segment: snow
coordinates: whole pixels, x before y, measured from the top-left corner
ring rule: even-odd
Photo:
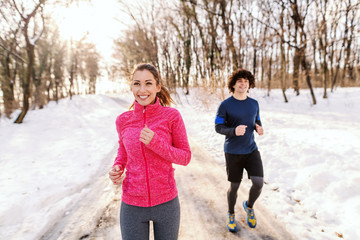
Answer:
[[[280,90],[271,90],[270,96],[266,96],[266,91],[261,89],[252,89],[249,95],[259,101],[261,118],[265,132],[263,136],[256,135],[256,141],[262,156],[265,173],[265,184],[258,202],[264,205],[273,215],[273,221],[280,221],[289,232],[299,239],[336,239],[340,234],[345,239],[360,239],[360,232],[357,225],[360,219],[360,189],[357,185],[360,179],[359,171],[360,167],[360,106],[355,104],[360,102],[360,88],[337,88],[334,93],[328,93],[328,99],[321,99],[323,89],[315,89],[318,105],[312,105],[309,92],[303,89],[298,97],[290,90],[286,91],[290,102],[284,104]],[[102,95],[74,96],[73,100],[63,99],[58,104],[51,102],[44,109],[31,111],[27,115],[23,124],[13,124],[12,120],[0,119],[0,182],[0,239],[38,239],[53,226],[56,221],[68,213],[75,204],[85,198],[89,190],[88,186],[103,170],[111,167],[112,159],[107,159],[117,144],[117,136],[115,128],[115,118],[129,106],[132,99],[130,93],[110,96]],[[186,96],[180,92],[174,97],[185,122],[189,137],[213,156],[219,166],[215,171],[223,172],[224,163],[223,148],[224,136],[217,134],[214,130],[214,119],[217,108],[221,101],[220,93],[210,95],[205,89],[190,89],[190,95]],[[251,183],[245,177],[242,184],[248,189]],[[207,195],[209,199],[213,198],[213,192],[209,191]]]
[[[72,206],[75,202],[80,200],[86,193],[86,187],[100,168],[102,157],[112,149],[117,135],[113,128],[116,115],[122,111],[114,101],[105,96],[96,96],[74,96],[73,100],[63,99],[57,104],[53,102],[49,103],[47,107],[41,110],[31,111],[27,114],[24,123],[19,125],[3,119],[0,125],[0,151],[1,181],[0,190],[1,194],[0,201],[0,239],[10,239],[11,235],[15,239],[39,239],[44,230],[49,227]]]

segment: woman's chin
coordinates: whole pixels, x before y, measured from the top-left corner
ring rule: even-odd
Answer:
[[[152,103],[153,101],[154,103],[154,99],[152,102],[151,99],[148,98],[144,99],[137,98],[136,100],[140,105],[145,106],[146,106]]]

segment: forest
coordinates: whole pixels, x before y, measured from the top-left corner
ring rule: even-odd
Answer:
[[[173,92],[181,87],[189,95],[192,86],[206,88],[211,95],[217,89],[225,90],[227,78],[234,69],[243,68],[250,70],[256,77],[256,87],[267,89],[267,95],[273,89],[282,89],[283,102],[287,102],[287,91],[295,91],[298,96],[302,89],[310,89],[312,104],[318,103],[313,88],[323,88],[322,98],[327,98],[329,91],[333,92],[338,87],[360,87],[360,2],[356,0],[261,0],[257,1],[245,0],[218,0],[128,1],[118,0],[115,4],[132,20],[118,22],[126,25],[126,31],[119,33],[113,44],[113,59],[105,59],[94,44],[85,35],[80,40],[60,38],[59,24],[52,16],[59,6],[71,8],[75,4],[85,0],[50,1],[44,0],[23,1],[17,0],[1,0],[0,7],[0,117],[10,117],[15,110],[22,109],[14,123],[22,123],[27,112],[32,109],[42,108],[50,101],[54,101],[80,94],[96,94],[96,84],[98,79],[106,74],[109,80],[116,81],[128,78],[133,68],[137,63],[150,62],[157,66],[161,73],[163,83]],[[111,26],[103,26],[115,33],[118,28]],[[101,60],[107,62],[106,67],[100,64]]]

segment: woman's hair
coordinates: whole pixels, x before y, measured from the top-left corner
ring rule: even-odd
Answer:
[[[233,86],[237,83],[235,82],[241,78],[247,79],[249,82],[249,88],[254,88],[255,86],[255,79],[253,75],[250,71],[243,69],[236,69],[231,75],[228,80],[228,84],[227,85],[230,92],[234,93],[234,89]]]
[[[157,85],[161,84],[161,90],[156,95],[159,99],[160,105],[165,106],[171,106],[171,103],[175,103],[171,96],[170,97],[170,93],[167,88],[162,85],[161,82],[161,78],[159,73],[157,69],[152,64],[148,63],[142,63],[137,65],[136,65],[131,75],[131,80],[132,80],[135,73],[135,72],[140,71],[147,70],[153,75]],[[132,108],[133,106],[129,107]]]

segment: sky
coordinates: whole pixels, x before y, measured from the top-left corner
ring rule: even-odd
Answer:
[[[122,30],[126,29],[126,25],[124,23],[128,17],[121,9],[121,6],[117,0],[108,0],[104,1],[100,0],[92,0],[91,2],[81,1],[78,3],[73,3],[69,8],[61,7],[56,8],[55,17],[59,23],[61,35],[66,39],[72,38],[78,40],[82,38],[88,32],[88,39],[93,42],[106,59],[111,59],[113,40],[120,35]]]
[[[255,136],[262,157],[265,171],[265,184],[261,195],[256,204],[264,205],[274,219],[299,239],[338,239],[340,235],[345,239],[360,239],[360,231],[357,225],[360,221],[360,190],[358,186],[360,166],[360,108],[357,104],[360,100],[360,88],[339,88],[333,93],[329,93],[329,99],[322,99],[322,89],[314,89],[319,103],[312,106],[309,92],[303,89],[299,97],[288,90],[289,103],[283,103],[281,90],[272,90],[268,98],[265,90],[252,89],[249,95],[259,101],[261,118],[265,132],[263,136]],[[73,100],[63,99],[57,104],[51,101],[44,109],[29,111],[23,124],[13,124],[13,119],[0,118],[0,168],[2,172],[0,176],[0,239],[18,239],[27,240],[38,239],[76,207],[76,203],[85,201],[89,195],[89,185],[105,173],[111,166],[117,149],[117,136],[115,128],[115,117],[127,109],[133,99],[126,86],[118,93],[111,96],[101,94],[84,96],[74,96]],[[221,101],[220,94],[210,96],[202,89],[190,89],[190,95],[184,95],[180,89],[174,98],[177,103],[176,107],[180,112],[184,120],[189,138],[213,157],[210,161],[219,167],[211,170],[218,176],[224,176],[223,136],[214,132],[214,118],[217,108]],[[209,200],[214,198],[214,192],[205,190],[203,185],[201,191]],[[250,181],[244,180],[242,184],[247,190],[250,186]],[[185,171],[195,171],[191,162]],[[209,212],[202,212],[209,220],[213,217]],[[182,221],[187,221],[187,213],[183,213]],[[240,195],[238,201],[245,200],[246,196]],[[226,220],[226,208],[224,212],[224,225]],[[193,201],[183,198],[184,203]],[[202,239],[201,232],[196,239]],[[117,97],[116,103],[111,97]],[[104,182],[110,181],[104,176]],[[214,201],[215,206],[221,203]],[[105,191],[114,191],[110,188]]]

